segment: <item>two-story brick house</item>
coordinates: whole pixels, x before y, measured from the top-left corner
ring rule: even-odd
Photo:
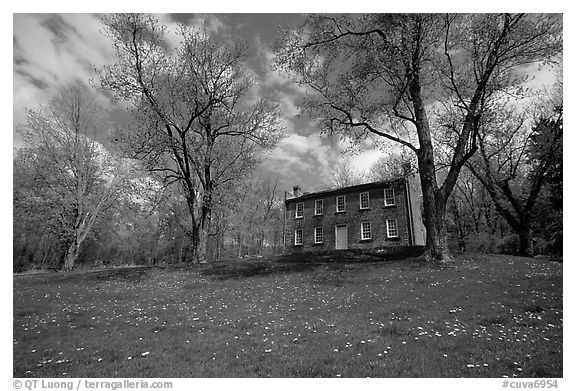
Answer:
[[[285,199],[285,230],[284,244],[286,252],[309,251],[319,251],[337,249],[361,249],[405,245],[425,245],[425,229],[422,222],[420,186],[417,176],[410,175],[405,178],[390,181],[369,183],[332,190],[301,194],[300,188],[295,185],[293,195]]]

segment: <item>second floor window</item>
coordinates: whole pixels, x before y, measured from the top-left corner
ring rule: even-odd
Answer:
[[[322,215],[323,213],[323,200],[316,200],[315,203],[315,215]]]
[[[369,209],[370,207],[369,192],[363,192],[365,193],[360,193],[360,209]]]
[[[336,200],[336,212],[344,212],[346,209],[346,203],[345,196],[338,196]]]
[[[395,205],[395,197],[394,190],[393,188],[389,188],[384,190],[385,200],[385,206],[390,206]]]
[[[304,207],[304,203],[297,203],[296,206],[295,217],[298,218],[303,217]]]

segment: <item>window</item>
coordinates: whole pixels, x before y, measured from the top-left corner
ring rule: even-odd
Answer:
[[[297,203],[296,206],[295,217],[298,218],[299,218],[303,217],[304,207],[304,203]]]
[[[395,220],[386,220],[387,233],[387,237],[390,238],[397,238],[398,236],[397,220],[393,219]]]
[[[390,206],[395,205],[395,197],[394,190],[393,188],[389,188],[384,190],[385,200],[385,206]]]
[[[321,227],[316,227],[314,230],[314,243],[323,243],[323,228]]]
[[[346,203],[345,196],[338,196],[336,202],[336,212],[344,212],[346,209]]]
[[[296,230],[295,231],[295,240],[294,244],[297,245],[302,245],[303,243],[303,233],[302,229],[298,229]]]
[[[323,200],[316,200],[315,203],[315,215],[322,215],[323,213]]]
[[[362,222],[361,225],[361,240],[367,240],[371,239],[371,223],[369,222]]]
[[[360,209],[369,209],[370,207],[369,192],[363,192],[365,193],[360,193]]]

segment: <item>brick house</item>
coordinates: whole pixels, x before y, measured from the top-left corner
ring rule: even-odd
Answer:
[[[285,199],[284,247],[287,252],[332,250],[337,249],[361,249],[408,245],[425,245],[425,229],[422,222],[420,187],[418,177],[410,174],[406,178],[363,184],[332,190],[301,194],[300,188],[295,185],[293,194]]]

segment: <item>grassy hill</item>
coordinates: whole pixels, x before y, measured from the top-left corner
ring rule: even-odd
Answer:
[[[265,259],[253,259],[184,268],[128,268],[89,272],[57,273],[14,277],[13,347],[14,351],[13,376],[18,377],[455,377],[562,377],[562,265],[548,260],[494,255],[462,255],[446,267],[434,267],[421,262],[398,259],[419,253],[417,248],[394,253],[339,252]]]

